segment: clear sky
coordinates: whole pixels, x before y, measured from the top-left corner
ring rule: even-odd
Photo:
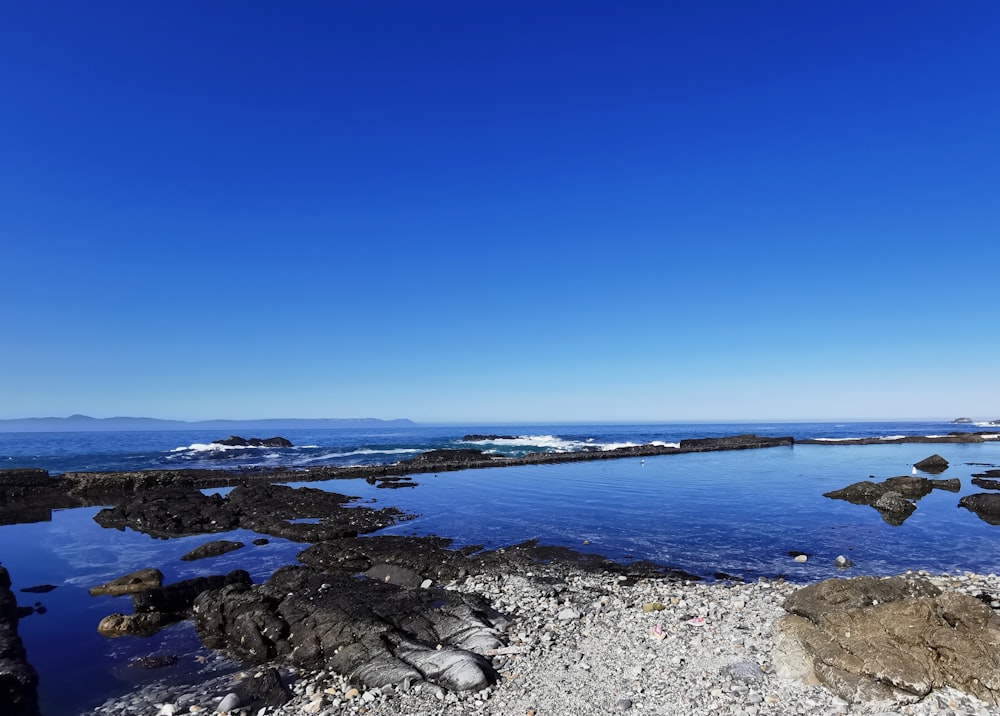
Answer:
[[[407,417],[420,422],[605,421],[943,417],[1000,418],[1000,4],[994,0],[608,2],[483,1],[0,1],[0,418],[82,414],[187,419],[293,417]]]

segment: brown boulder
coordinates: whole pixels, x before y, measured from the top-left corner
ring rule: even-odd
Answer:
[[[160,570],[153,568],[139,570],[94,587],[89,588],[89,595],[94,596],[108,595],[115,596],[135,593],[162,586],[163,575]]]
[[[980,600],[954,592],[943,593],[925,580],[899,578],[881,579],[866,577],[843,580],[830,580],[801,589],[786,600],[785,609],[791,613],[778,621],[776,659],[779,673],[819,682],[847,701],[887,699],[900,703],[915,703],[935,689],[949,687],[963,690],[990,704],[1000,705],[1000,617]]]

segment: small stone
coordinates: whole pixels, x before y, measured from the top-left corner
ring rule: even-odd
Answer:
[[[660,602],[647,602],[642,605],[643,612],[648,613],[656,611],[661,611],[666,607]]]
[[[838,555],[834,561],[836,567],[841,569],[845,569],[849,567],[853,566],[853,562],[848,558],[844,555]]]
[[[568,621],[578,619],[581,617],[581,613],[575,609],[568,607],[561,610],[557,615],[557,619],[561,621]]]
[[[352,688],[344,693],[344,699],[350,700],[359,697],[360,693],[357,688]]]
[[[800,554],[794,557],[794,561],[799,563],[803,563],[807,562],[808,558],[808,556],[804,554]]]
[[[633,703],[630,699],[626,698],[621,698],[616,701],[615,706],[616,710],[623,711],[628,710],[632,708]]]
[[[230,692],[222,699],[216,708],[216,712],[222,713],[231,711],[240,707],[241,705],[239,696],[235,692]]]

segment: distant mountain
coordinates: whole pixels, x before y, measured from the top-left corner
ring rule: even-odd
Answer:
[[[123,417],[97,418],[77,414],[65,418],[55,417],[8,419],[0,419],[0,432],[50,432],[73,431],[133,431],[206,430],[233,431],[299,429],[349,429],[391,427],[407,427],[416,425],[413,421],[406,419],[383,420],[374,418],[280,419],[181,421],[139,417]]]

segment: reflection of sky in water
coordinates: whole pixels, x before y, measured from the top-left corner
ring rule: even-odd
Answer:
[[[956,505],[961,495],[981,491],[969,482],[970,473],[983,471],[964,462],[1000,464],[1000,445],[902,445],[846,447],[813,446],[670,456],[416,475],[417,489],[381,490],[359,479],[308,484],[360,497],[362,504],[377,507],[394,505],[419,516],[385,530],[396,534],[435,534],[454,538],[458,545],[481,544],[491,548],[532,538],[625,559],[648,559],[704,575],[718,571],[748,576],[786,574],[794,579],[815,580],[841,575],[832,564],[837,554],[846,554],[857,565],[847,575],[895,573],[909,568],[997,572],[1000,562],[995,546],[999,531]],[[41,601],[49,612],[23,619],[20,628],[32,661],[40,671],[46,716],[69,716],[87,695],[109,695],[135,686],[134,678],[159,678],[157,671],[134,676],[122,667],[133,657],[166,651],[189,655],[199,647],[190,625],[184,623],[149,639],[106,640],[95,633],[98,620],[115,611],[131,613],[129,598],[88,597],[87,588],[143,567],[160,567],[168,582],[243,568],[259,583],[281,565],[290,564],[306,545],[270,537],[268,545],[252,546],[256,534],[245,530],[160,541],[132,531],[101,529],[92,519],[98,508],[55,511],[52,522],[0,527],[0,557],[18,588],[45,583],[60,585],[50,594],[17,594],[21,605]],[[910,465],[936,451],[952,463],[944,476],[962,479],[962,493],[934,492],[918,501],[917,511],[900,527],[887,526],[873,508],[822,498],[822,493],[860,480],[910,474]],[[242,540],[247,546],[219,557],[181,563],[180,555],[215,539]],[[811,555],[807,564],[794,563],[786,554],[798,549]]]

